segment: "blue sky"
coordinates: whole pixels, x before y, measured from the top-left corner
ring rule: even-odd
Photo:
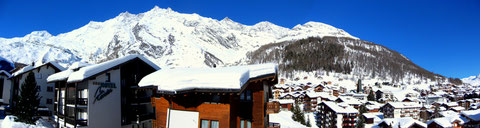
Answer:
[[[428,70],[450,77],[465,77],[480,74],[480,59],[479,55],[480,43],[480,1],[474,0],[444,1],[387,1],[381,0],[375,1],[371,0],[361,1],[356,0],[348,1],[344,0],[326,1],[299,1],[295,0],[285,1],[280,0],[270,1],[257,0],[253,1],[246,0],[232,1],[219,0],[197,1],[169,0],[165,1],[151,0],[138,1],[108,0],[46,0],[42,1],[34,0],[30,1],[22,0],[0,0],[0,36],[5,38],[20,37],[38,30],[46,30],[54,35],[67,32],[85,25],[90,21],[103,21],[112,18],[125,11],[136,14],[150,10],[156,5],[162,8],[170,7],[175,11],[183,13],[196,13],[203,16],[221,20],[226,17],[243,24],[251,25],[261,21],[268,21],[281,26],[291,28],[296,25],[312,21],[323,22],[342,29],[359,38],[386,46],[403,54],[415,63]]]

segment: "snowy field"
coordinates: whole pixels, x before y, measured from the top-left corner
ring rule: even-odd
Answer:
[[[14,119],[17,117],[12,116],[8,116],[4,118],[6,119],[0,119],[0,128],[53,128],[53,126],[49,123],[41,119],[40,118],[37,122],[36,120],[36,125],[32,125],[19,122],[15,122]]]
[[[271,114],[269,115],[270,119],[270,122],[280,123],[281,127],[282,128],[309,128],[304,125],[300,124],[300,123],[293,120],[292,117],[293,113],[289,111],[280,111],[280,112],[275,114]],[[306,113],[305,116],[310,118],[310,122],[312,126],[311,128],[318,128],[316,125],[314,115],[313,113]]]

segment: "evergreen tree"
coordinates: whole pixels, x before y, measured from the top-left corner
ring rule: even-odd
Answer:
[[[311,127],[312,126],[310,122],[310,120],[311,119],[307,118],[306,126],[309,127]]]
[[[368,101],[375,101],[376,100],[375,96],[373,92],[373,91],[372,89],[369,93],[369,95],[367,97]]]
[[[293,114],[292,113],[292,118],[294,121],[298,121],[298,116],[296,115],[300,112],[297,111],[299,110],[298,107],[299,107],[297,103],[298,102],[295,102],[293,108],[291,109]]]
[[[37,116],[37,111],[40,99],[38,95],[37,88],[36,90],[37,82],[36,84],[34,73],[30,72],[25,79],[25,81],[21,86],[20,94],[18,97],[18,101],[16,105],[13,107],[15,108],[13,114],[17,117],[17,121],[22,122],[29,124],[34,124],[35,120],[35,116]]]
[[[366,120],[363,115],[363,114],[368,112],[367,108],[366,108],[365,104],[364,104],[360,106],[359,111],[359,115],[358,119],[359,118],[356,125],[356,128],[365,128],[365,124]]]

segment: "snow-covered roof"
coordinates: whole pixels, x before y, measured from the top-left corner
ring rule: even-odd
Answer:
[[[354,108],[350,106],[346,107],[347,108],[340,107],[337,103],[329,101],[325,101],[321,102],[323,103],[331,109],[337,113],[359,113],[357,112],[359,111]]]
[[[69,69],[73,69],[71,70],[76,69],[83,67],[87,67],[85,66],[93,65],[88,63],[82,62],[75,62],[71,64],[68,68]]]
[[[480,121],[480,109],[475,110],[463,111],[462,110],[461,114],[475,121]]]
[[[452,127],[453,126],[451,122],[450,124],[450,121],[445,118],[437,118],[430,120],[426,123],[429,125],[432,123],[434,123],[434,122],[439,125],[443,127],[444,128]]]
[[[461,106],[459,106],[455,107],[449,108],[456,111],[461,111],[465,110],[465,108]]]
[[[176,94],[178,91],[182,91],[198,89],[218,89],[236,91],[240,91],[244,85],[251,79],[257,78],[266,75],[270,75],[277,74],[277,65],[269,63],[270,64],[262,64],[242,66],[227,67],[213,68],[189,68],[169,69],[159,70],[146,76],[139,82],[139,86],[147,86],[152,85],[157,86],[159,91],[171,92]]]
[[[68,69],[51,75],[47,78],[47,82],[51,82],[62,81],[67,80],[70,75],[70,74],[74,72],[73,70],[76,69],[87,66],[92,65],[87,63],[81,62],[75,62],[69,67],[68,68]]]
[[[423,107],[419,104],[414,102],[389,102],[386,104],[389,104],[395,108],[420,108]]]
[[[61,71],[65,70],[65,68],[59,64],[55,62],[46,62],[48,63],[40,64],[35,64],[34,66],[30,65],[24,67],[20,69],[13,73],[12,72],[12,76],[17,76],[30,71],[43,66],[49,64],[53,65],[53,66]]]
[[[294,102],[294,100],[292,99],[282,99],[278,100],[274,100],[277,101],[281,104],[293,104]]]
[[[433,119],[427,122],[427,124],[430,124],[434,122],[439,125],[445,128],[450,127],[452,127],[452,124],[457,121],[459,121],[459,124],[464,124],[467,119],[461,117],[460,115],[456,114],[454,115],[449,115],[444,117],[438,118]]]
[[[2,74],[2,73],[6,75],[8,78],[12,77],[12,75],[8,72],[4,70],[0,70],[0,74]]]
[[[51,75],[47,77],[47,81],[48,83],[52,82],[61,81],[67,80],[69,76],[73,71],[74,70],[67,69],[67,70],[56,73]]]
[[[373,113],[363,113],[364,116],[368,119],[372,119],[373,117],[374,120],[378,120],[378,121],[382,119],[383,117],[383,113],[377,112]]]
[[[68,78],[67,82],[71,83],[72,82],[78,82],[90,77],[107,70],[134,59],[138,58],[146,63],[150,66],[154,68],[155,70],[159,70],[160,68],[152,62],[141,55],[129,55],[122,57],[111,60],[98,64],[92,65],[85,67],[84,67],[77,71],[70,74]]]
[[[386,118],[382,120],[379,124],[384,122],[385,123],[390,125],[391,127],[396,128],[407,128],[415,124],[417,124],[426,128],[427,126],[428,125],[420,121],[416,120],[411,117],[404,117],[402,118]]]
[[[362,103],[357,99],[351,96],[339,96],[337,100],[339,99],[348,104],[353,105],[361,105]]]

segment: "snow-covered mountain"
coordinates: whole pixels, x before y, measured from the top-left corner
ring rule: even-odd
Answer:
[[[54,36],[45,31],[35,31],[23,37],[11,38],[0,38],[0,56],[15,62],[28,64],[34,62],[60,61],[64,66],[77,61],[82,61],[90,63],[97,63],[130,54],[142,54],[163,68],[188,67],[195,67],[234,65],[258,62],[266,62],[252,57],[252,53],[258,52],[262,46],[266,47],[279,42],[296,42],[309,37],[320,38],[327,37],[338,44],[345,46],[343,50],[350,56],[332,64],[343,68],[341,72],[350,70],[362,77],[378,73],[378,75],[389,75],[393,72],[402,75],[389,76],[385,78],[396,78],[409,80],[414,79],[423,81],[425,75],[418,75],[424,73],[429,74],[429,72],[419,67],[402,55],[385,47],[361,40],[342,30],[326,24],[317,22],[310,22],[290,28],[285,28],[265,21],[252,25],[245,25],[226,18],[218,20],[201,16],[197,14],[187,14],[175,12],[169,8],[165,9],[155,7],[147,12],[138,14],[122,13],[116,17],[102,22],[92,21],[80,28]],[[396,63],[394,58],[386,63],[377,60],[377,64],[364,66],[365,61],[355,62],[365,56],[369,57],[364,59],[375,59],[380,52],[384,58],[391,56],[402,59]],[[392,70],[396,67],[390,68],[379,67],[373,72],[371,66],[387,66],[394,63],[398,66],[409,66],[415,69],[407,72]],[[312,72],[326,67],[321,67],[307,69],[300,72]],[[260,51],[264,54],[268,54],[272,49],[263,48],[267,51]],[[429,77],[430,81],[437,78]],[[283,62],[276,60],[276,62],[287,63],[291,62]],[[315,56],[323,56],[321,53]],[[361,72],[365,70],[370,72]]]
[[[234,63],[244,58],[246,53],[266,44],[281,40],[286,40],[299,39],[311,36],[334,36],[355,38],[344,31],[323,23],[311,22],[296,26],[292,29],[281,27],[268,22],[261,22],[251,26],[242,24],[235,22],[228,18],[222,20],[218,20],[200,16],[197,14],[185,14],[176,12],[170,9],[163,9],[155,6],[153,9],[147,12],[138,14],[123,13],[112,19],[102,22],[98,22],[92,21],[81,28],[54,36],[45,31],[36,31],[23,37],[13,38],[10,39],[0,38],[0,44],[3,46],[0,51],[0,55],[13,61],[23,63],[30,63],[40,58],[45,61],[51,61],[56,60],[66,63],[71,63],[79,60],[95,63],[134,53],[143,54],[152,59],[159,65],[163,67],[191,67],[230,64]]]
[[[468,83],[475,86],[479,86],[480,84],[480,74],[477,76],[472,76],[465,78],[461,79],[464,83]]]

